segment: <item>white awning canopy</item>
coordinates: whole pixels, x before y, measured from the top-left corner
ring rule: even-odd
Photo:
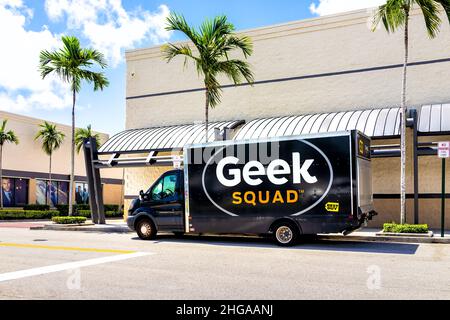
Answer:
[[[356,129],[373,138],[394,138],[400,136],[400,108],[383,108],[381,109],[373,109],[302,115],[255,119],[246,123],[242,120],[215,122],[209,124],[209,131],[208,142],[215,141],[215,127],[223,134],[225,129],[238,130],[233,139],[238,140],[254,139],[283,136],[332,132]],[[179,150],[188,144],[205,142],[205,127],[204,123],[173,126],[159,127],[126,130],[115,135],[99,148],[99,154],[113,154],[138,153]],[[424,105],[418,109],[418,135],[443,134],[450,134],[450,104],[437,104],[433,105]],[[244,124],[241,128],[237,127]]]
[[[136,129],[126,130],[115,135],[102,145],[98,151],[99,154],[108,154],[141,153],[155,151],[164,151],[181,150],[184,146],[188,144],[205,142],[205,123],[192,124],[173,126]],[[219,129],[222,135],[225,129],[233,129],[244,122],[241,120],[235,120],[233,121],[213,122],[209,123],[209,129],[208,142],[215,141],[215,128]]]
[[[283,136],[332,132],[356,129],[373,138],[392,138],[400,136],[400,108],[383,108],[381,109],[373,109],[341,112],[325,113],[257,119],[248,122],[240,129],[234,138],[236,140],[254,139]],[[418,108],[418,134],[442,134],[450,132],[450,104],[444,104],[440,105],[426,105]]]
[[[327,113],[321,113],[305,115],[258,119],[250,121],[241,128],[234,139],[238,140],[247,139],[252,139],[283,136],[332,132],[357,129],[369,136],[374,137],[386,137],[399,135],[400,113],[400,108],[388,108],[384,109],[363,110],[343,112]]]

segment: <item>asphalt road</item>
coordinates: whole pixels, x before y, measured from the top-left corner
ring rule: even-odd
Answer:
[[[264,239],[210,237],[185,237],[180,239],[170,236],[163,236],[155,241],[141,241],[133,234],[108,234],[54,231],[33,231],[23,228],[0,228],[0,299],[220,299],[434,299],[450,299],[450,245],[436,244],[407,244],[348,242],[310,242],[290,248],[281,248]]]

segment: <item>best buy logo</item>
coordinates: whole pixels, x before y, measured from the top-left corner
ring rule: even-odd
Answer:
[[[326,202],[325,208],[327,211],[332,212],[339,212],[339,203],[333,202],[328,202],[327,204]]]

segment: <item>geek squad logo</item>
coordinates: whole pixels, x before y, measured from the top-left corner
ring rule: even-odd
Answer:
[[[333,182],[333,169],[330,161],[324,152],[310,142],[303,140],[289,140],[274,143],[284,143],[283,147],[278,148],[278,158],[264,164],[257,160],[243,161],[239,157],[242,153],[225,152],[225,147],[221,148],[209,158],[204,168],[202,176],[202,187],[208,199],[221,211],[231,216],[236,216],[248,214],[269,214],[280,213],[284,215],[298,216],[310,210],[320,203],[328,194]],[[224,152],[227,156],[223,156]]]

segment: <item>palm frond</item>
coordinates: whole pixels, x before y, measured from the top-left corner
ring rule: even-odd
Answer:
[[[185,67],[189,58],[194,60],[194,61],[198,63],[199,62],[199,58],[194,56],[190,47],[189,46],[184,44],[176,45],[169,43],[170,44],[163,45],[161,49],[165,60],[169,62],[174,58],[177,56],[185,56],[184,65]]]
[[[220,103],[222,90],[218,78],[222,74],[226,76],[236,84],[240,83],[245,79],[248,83],[253,83],[254,77],[249,64],[238,59],[229,59],[229,54],[234,50],[240,50],[246,59],[254,52],[250,37],[238,37],[233,34],[234,26],[228,22],[226,16],[219,16],[211,20],[204,21],[200,27],[199,33],[189,26],[183,16],[173,13],[168,19],[168,25],[166,30],[177,31],[183,32],[192,42],[198,52],[198,55],[194,55],[190,46],[185,44],[166,44],[162,49],[164,59],[170,62],[175,56],[185,56],[185,66],[188,59],[192,59],[195,63],[198,75],[203,75],[207,98],[207,105],[214,107]]]
[[[406,19],[406,13],[405,0],[392,0],[388,0],[385,4],[378,7],[374,16],[372,28],[373,32],[382,21],[384,26],[388,33],[394,32],[400,27],[404,26]],[[409,4],[409,0],[406,0],[407,1]]]
[[[201,37],[205,46],[209,46],[214,45],[216,41],[223,39],[231,34],[235,30],[234,25],[228,22],[226,16],[222,15],[223,16],[216,16],[213,20],[207,19],[203,22],[200,28]]]
[[[107,62],[104,55],[100,52],[96,50],[90,49],[82,49],[81,54],[81,63],[85,66],[92,66],[94,61],[96,63],[103,69],[107,67]]]
[[[19,139],[13,130],[6,130],[6,126],[8,121],[7,119],[4,119],[0,127],[0,145],[2,146],[6,143],[10,143],[19,144]]]
[[[35,140],[41,140],[42,145],[42,149],[48,156],[52,155],[54,151],[60,148],[64,140],[65,136],[63,132],[57,130],[56,125],[49,123],[45,121],[43,124],[39,125],[40,129],[35,136]]]
[[[254,81],[254,76],[250,66],[247,62],[237,59],[230,59],[232,60],[221,61],[215,66],[217,73],[221,73],[229,78],[236,84],[241,84],[244,78],[248,83],[252,84]]]
[[[439,16],[439,11],[438,2],[434,0],[414,0],[420,8],[423,14],[424,19],[427,31],[429,38],[435,38],[440,29],[441,22],[442,22]]]
[[[211,108],[213,108],[219,104],[221,99],[221,94],[222,90],[220,84],[217,79],[214,75],[209,75],[205,78],[204,85],[205,83],[205,88],[207,88],[207,95],[208,103]]]
[[[102,90],[110,84],[104,74],[87,70],[96,64],[103,69],[107,67],[107,63],[103,54],[99,51],[88,48],[82,48],[78,39],[72,36],[62,36],[63,48],[52,52],[46,50],[40,51],[40,62],[39,69],[43,78],[52,73],[56,74],[61,80],[71,85],[71,91],[80,92],[82,80],[94,85],[94,91],[98,90]]]
[[[167,18],[167,24],[165,29],[168,31],[179,31],[185,34],[194,45],[197,46],[199,45],[199,36],[195,30],[189,26],[184,17],[185,16],[175,13],[171,13]]]
[[[100,135],[97,133],[93,133],[91,126],[92,125],[88,125],[87,128],[80,128],[76,130],[75,137],[75,144],[77,152],[78,154],[83,146],[84,140],[91,137],[95,138],[97,147],[98,149],[100,146]]]
[[[447,17],[449,24],[450,22],[450,0],[435,0],[436,2],[442,6],[444,10]]]

